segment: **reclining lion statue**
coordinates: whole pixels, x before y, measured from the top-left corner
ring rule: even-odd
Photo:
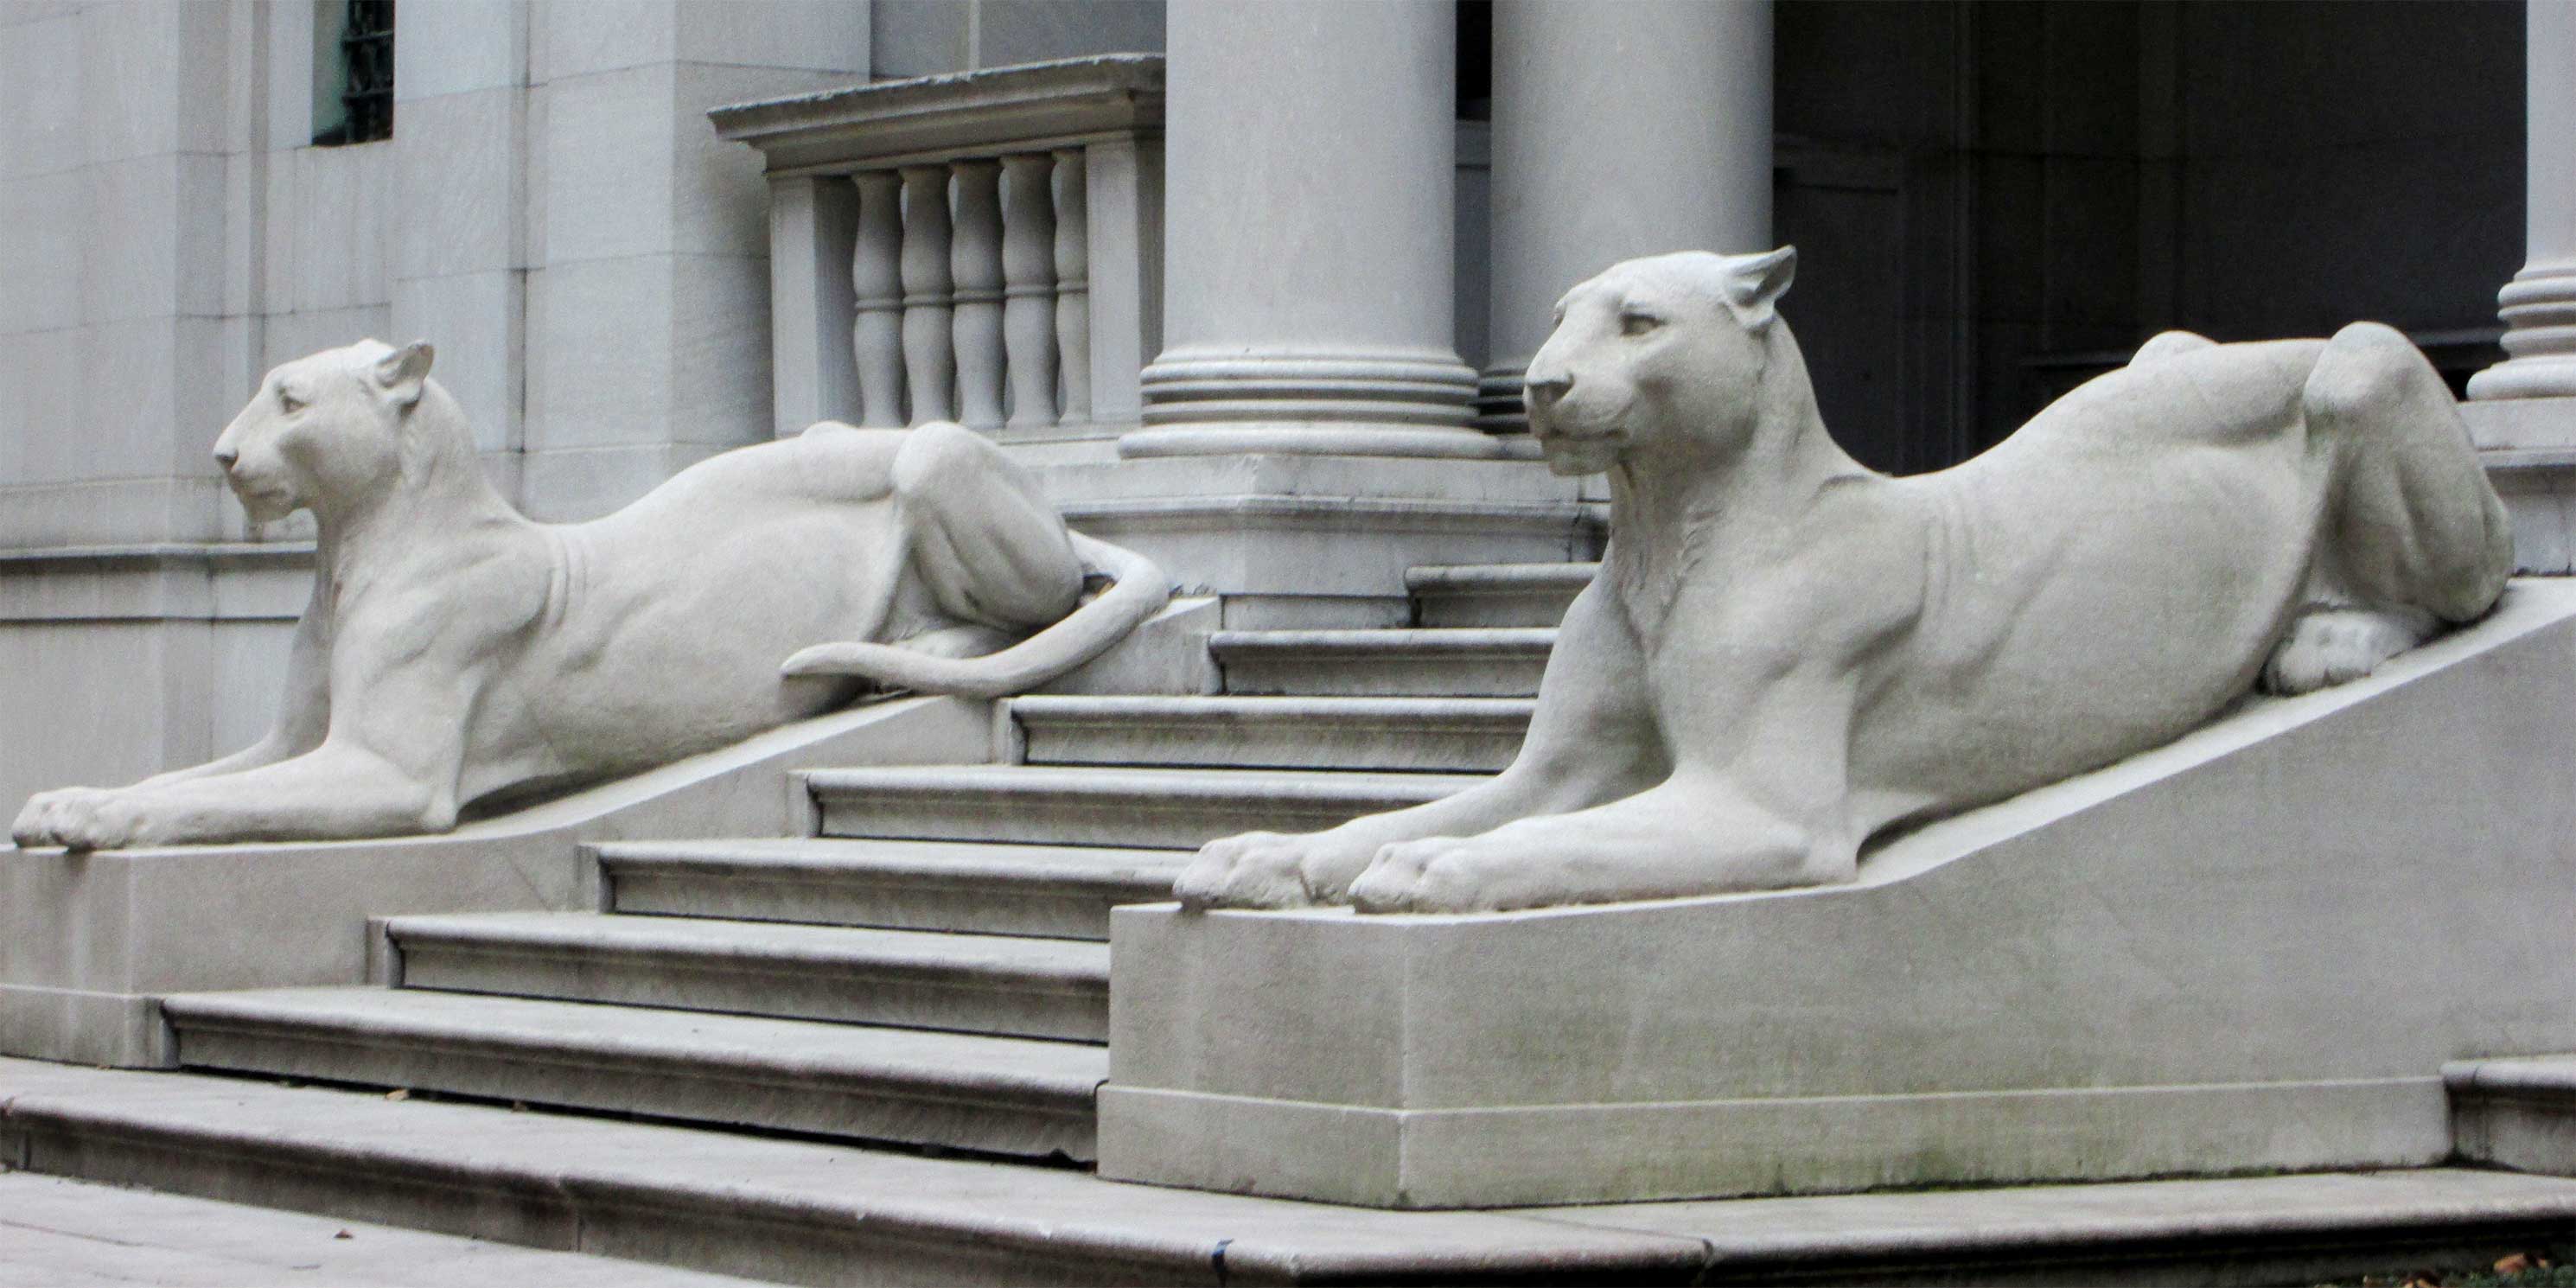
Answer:
[[[1773,307],[1793,273],[1793,250],[1751,257],[1688,253],[1628,261],[1571,290],[1525,381],[1532,430],[1555,472],[1610,476],[1613,537],[1599,574],[1567,611],[1522,752],[1503,775],[1445,799],[1309,835],[1248,834],[1209,843],[1176,883],[1185,905],[1264,907],[1347,901],[1368,912],[1474,911],[1793,887],[1851,880],[1862,844],[1887,828],[2007,797],[2175,739],[2258,686],[2293,693],[2357,677],[2438,629],[2488,612],[2513,568],[2509,529],[2442,379],[2399,332],[2364,322],[2326,339],[2225,345],[2178,331],[2151,339],[2127,366],[2077,388],[1993,450],[1946,472],[1893,479],[1859,466],[1827,436],[1796,341]]]
[[[983,438],[952,424],[868,431],[826,421],[797,438],[727,451],[690,467],[626,508],[593,522],[550,526],[525,519],[486,482],[462,411],[429,374],[433,349],[366,341],[278,366],[219,439],[214,453],[246,510],[263,522],[309,507],[319,524],[313,595],[294,636],[283,708],[271,733],[245,752],[113,790],[70,788],[34,796],[12,827],[18,845],[87,848],[294,838],[346,838],[449,829],[469,802],[624,773],[703,751],[846,702],[867,682],[919,691],[996,696],[1037,684],[1097,656],[1168,600],[1168,581],[1146,558],[1069,531],[1023,471]],[[1087,578],[1112,584],[1084,603]]]

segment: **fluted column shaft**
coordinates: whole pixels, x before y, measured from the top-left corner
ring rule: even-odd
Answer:
[[[2499,293],[2500,315],[2509,327],[2502,341],[2508,360],[2470,378],[2468,393],[2477,400],[2576,396],[2576,166],[2569,163],[2576,150],[2576,6],[2538,0],[2527,7],[2527,161],[2526,265]]]
[[[1769,0],[1499,0],[1494,9],[1491,360],[1480,383],[1481,423],[1496,430],[1524,429],[1519,388],[1525,365],[1549,334],[1553,302],[1568,288],[1622,259],[1688,248],[1738,253],[1770,249],[1772,189],[1772,18]]]
[[[1278,451],[1396,455],[1489,455],[1494,445],[1465,427],[1475,378],[1454,352],[1454,6],[1441,2],[1342,4],[1327,0],[1174,0],[1167,12],[1165,350],[1142,374],[1145,428],[1121,440],[1126,456]]]

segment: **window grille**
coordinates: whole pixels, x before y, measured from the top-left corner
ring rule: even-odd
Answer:
[[[343,0],[338,46],[337,104],[317,103],[317,132],[313,141],[318,145],[355,144],[391,138],[393,114],[394,48],[394,0]],[[334,106],[338,109],[334,120],[327,109]]]

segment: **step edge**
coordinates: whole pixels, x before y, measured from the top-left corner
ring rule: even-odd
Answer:
[[[766,976],[784,974],[830,974],[847,979],[910,983],[946,983],[963,991],[1084,995],[1106,991],[1109,975],[1106,945],[1097,941],[997,935],[971,937],[1099,949],[1100,963],[1049,969],[942,960],[902,961],[879,956],[811,954],[743,954],[682,945],[669,947],[474,936],[418,936],[410,943],[388,925],[388,935],[408,958],[442,955],[559,962],[568,957],[618,959],[622,963],[684,967],[698,975]],[[655,920],[699,922],[722,919],[659,917]],[[806,924],[764,921],[749,924],[774,927]]]
[[[550,1046],[541,1035],[462,1031],[436,1026],[381,1026],[338,1023],[318,1017],[198,1016],[171,1018],[180,1036],[180,1062],[183,1067],[218,1068],[296,1076],[296,1071],[271,1065],[207,1064],[187,1059],[186,1038],[192,1032],[251,1040],[274,1039],[392,1055],[425,1048],[433,1054],[502,1061],[527,1066],[615,1072],[789,1089],[838,1090],[881,1097],[963,1104],[1004,1104],[1069,1113],[1088,1113],[1107,1072],[1046,1077],[984,1070],[965,1078],[952,1066],[921,1066],[890,1062],[836,1066],[810,1061],[761,1061],[754,1053],[737,1050],[692,1050],[554,1038]],[[1099,1044],[1066,1041],[1054,1043],[1075,1050],[1106,1050]],[[977,1035],[941,1030],[918,1031],[968,1039]],[[386,1086],[425,1086],[429,1084],[385,1082]]]
[[[617,875],[635,874],[688,877],[729,884],[807,886],[864,886],[894,889],[951,888],[992,892],[1000,896],[1078,898],[1095,896],[1113,898],[1127,890],[1152,887],[1154,878],[1115,879],[1034,867],[995,866],[973,869],[874,867],[852,870],[744,864],[739,866],[696,860],[619,860],[608,870]],[[1176,861],[1164,865],[1163,883],[1184,864]],[[1042,887],[1024,895],[1011,886]]]

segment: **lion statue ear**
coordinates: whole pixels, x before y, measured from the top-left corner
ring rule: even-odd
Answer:
[[[421,395],[422,385],[434,361],[434,347],[424,340],[415,342],[384,357],[375,365],[375,380],[396,405],[408,408],[416,403]]]
[[[1796,253],[1794,246],[1784,246],[1764,254],[1725,257],[1724,291],[1728,303],[1746,330],[1758,332],[1766,329],[1775,316],[1774,303],[1787,290],[1794,276]]]

